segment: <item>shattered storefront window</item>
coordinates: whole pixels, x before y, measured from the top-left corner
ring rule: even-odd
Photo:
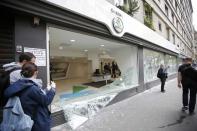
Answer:
[[[94,98],[94,99],[82,101],[64,105],[64,101],[62,104],[62,106],[64,113],[65,118],[67,122],[66,124],[65,122],[65,128],[68,130],[74,130],[85,122],[90,118],[93,116],[109,103],[116,95],[117,94],[110,94],[112,95],[101,96]]]
[[[77,68],[73,68],[71,73],[76,74],[76,76],[85,74],[85,77],[77,77],[76,79],[72,78],[65,78],[61,80],[57,80],[57,87],[60,87],[57,94],[53,104],[52,105],[52,111],[55,112],[59,111],[63,111],[66,121],[64,128],[69,131],[75,129],[86,121],[91,118],[114,99],[116,95],[120,92],[137,86],[138,84],[138,60],[137,53],[138,49],[134,46],[122,45],[122,44],[117,46],[117,48],[113,48],[110,52],[105,51],[98,55],[94,52],[88,52],[90,53],[89,57],[82,58],[69,59],[64,57],[53,59],[54,65],[53,69],[57,62],[62,63],[62,60],[68,60],[72,61],[70,64],[74,63]],[[54,76],[62,75],[61,71],[59,74],[59,68],[60,67],[56,68]],[[76,64],[78,59],[83,62]],[[87,68],[87,72],[81,72],[81,70],[86,70]],[[95,56],[91,58],[90,56]],[[71,65],[67,67],[72,67]]]
[[[157,72],[159,68],[160,64],[164,64],[164,54],[154,51],[145,49],[144,52],[144,78],[145,82],[147,82],[157,79]]]
[[[172,74],[177,72],[177,60],[175,56],[167,55],[165,57],[165,65],[168,66],[169,66],[168,71],[169,74]]]
[[[116,88],[121,89],[126,89],[131,88],[137,85],[138,83],[138,82],[132,79],[135,74],[135,72],[133,68],[129,68],[122,76],[114,81],[114,82],[103,87],[104,88],[111,89],[109,88],[114,89]]]
[[[53,108],[58,107],[62,110],[64,111],[64,116],[66,120],[66,122],[64,125],[64,129],[70,131],[74,130],[96,114],[110,102],[118,93],[119,92],[126,89],[134,87],[136,81],[132,81],[132,77],[134,74],[133,68],[129,68],[121,77],[116,79],[113,83],[108,84],[102,87],[98,91],[84,90],[76,93],[72,95],[68,93],[66,94],[60,95],[60,102],[53,105]]]

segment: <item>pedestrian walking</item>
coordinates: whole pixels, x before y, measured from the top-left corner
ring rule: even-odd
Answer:
[[[32,131],[50,131],[50,127],[51,119],[50,114],[51,114],[48,108],[48,107],[51,103],[55,95],[55,87],[56,87],[55,83],[53,83],[49,86],[48,86],[46,91],[44,91],[40,82],[40,80],[37,80],[37,76],[38,72],[37,67],[35,64],[30,62],[23,65],[21,72],[22,78],[11,85],[6,89],[4,95],[8,98],[15,96],[19,96],[21,103],[23,109],[25,114],[31,117],[31,118],[34,122],[32,129]]]
[[[182,98],[183,104],[182,111],[185,111],[189,109],[189,113],[190,115],[194,114],[194,112],[196,101],[196,91],[197,93],[196,85],[196,81],[192,80],[192,78],[195,74],[189,70],[187,69],[193,69],[192,65],[191,67],[192,62],[192,58],[186,58],[183,60],[183,64],[179,67],[178,72],[178,86],[180,89],[181,87],[183,91]],[[190,94],[189,104],[188,103],[188,94]],[[188,74],[189,72],[189,76]],[[189,107],[187,106],[189,105]]]
[[[161,92],[164,93],[165,93],[165,89],[164,88],[167,77],[167,69],[166,67],[165,69],[163,64],[161,64],[157,74],[157,77],[160,79],[161,83]]]

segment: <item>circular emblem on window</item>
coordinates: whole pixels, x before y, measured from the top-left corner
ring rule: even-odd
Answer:
[[[117,33],[121,33],[122,32],[124,28],[122,20],[118,17],[115,17],[112,22],[114,28]]]

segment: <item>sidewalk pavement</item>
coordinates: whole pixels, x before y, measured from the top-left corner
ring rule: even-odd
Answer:
[[[155,87],[148,90],[135,96],[103,109],[94,117],[88,121],[83,125],[76,130],[79,131],[197,131],[197,114],[189,117],[188,113],[181,112],[182,102],[182,90],[177,87],[176,78],[166,83],[165,90],[166,88],[166,93],[160,93],[160,86]]]
[[[86,123],[79,127],[76,131],[197,131],[197,114],[190,116],[189,117],[188,112],[181,112],[182,102],[182,90],[177,87],[176,78],[167,82],[165,86],[166,93],[160,93],[160,86],[157,86],[137,95],[115,104],[105,108],[102,110],[92,118],[87,121]],[[62,131],[65,129],[60,129]]]

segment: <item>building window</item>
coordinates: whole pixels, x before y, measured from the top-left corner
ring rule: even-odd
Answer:
[[[137,0],[118,0],[119,2],[119,4],[115,5],[124,12],[131,16],[134,16],[135,12],[136,14],[137,12],[138,11],[140,7]]]
[[[154,30],[153,23],[152,13],[153,11],[152,7],[146,2],[144,2],[144,23],[145,25],[153,30]]]
[[[175,44],[175,34],[172,35],[173,39],[173,44]]]
[[[172,22],[174,25],[174,13],[172,13]]]
[[[168,10],[168,8],[165,4],[165,12],[167,16],[169,15]]]
[[[168,40],[170,41],[170,28],[168,27],[166,27],[167,39]]]
[[[175,7],[176,11],[178,7],[178,4],[176,0],[175,2]]]
[[[177,31],[179,27],[179,23],[177,19],[176,21]]]
[[[51,75],[47,77],[50,77],[57,82],[58,88],[60,92],[56,92],[56,96],[61,99],[57,101],[53,101],[52,105],[59,109],[63,108],[67,110],[67,104],[65,103],[74,98],[79,98],[77,102],[81,101],[79,97],[85,97],[89,98],[93,95],[97,96],[96,94],[99,93],[98,95],[103,91],[112,92],[118,89],[123,90],[134,87],[136,85],[138,85],[138,50],[137,46],[125,45],[121,44],[118,42],[109,43],[105,45],[109,40],[106,40],[99,38],[79,33],[75,33],[68,30],[60,29],[52,27],[49,27],[49,36],[50,40],[49,47],[50,52],[49,61],[51,67],[50,71]],[[72,39],[77,41],[77,43],[67,44],[65,43],[62,44],[63,41]],[[92,48],[85,48],[90,46],[82,42],[87,40],[93,40],[88,42],[90,43]],[[113,81],[103,84],[99,84],[104,80],[113,80]],[[111,69],[112,65],[116,67],[115,71],[111,73]],[[75,110],[77,105],[72,106],[74,107],[69,107],[69,110]],[[99,44],[95,44],[94,40],[104,44],[99,46]],[[68,112],[72,114],[66,115],[69,120],[71,119],[69,115],[71,115],[74,113]],[[65,104],[60,107],[55,106],[58,104]],[[80,49],[74,44],[79,44],[81,48]],[[59,37],[58,38],[57,34],[61,34],[65,34]],[[74,50],[70,50],[67,46],[68,45]],[[76,97],[76,93],[82,93],[79,95]],[[106,48],[111,49],[106,52]],[[84,116],[89,114],[80,114]],[[78,38],[74,38],[77,34]],[[158,69],[156,67],[154,71]],[[113,74],[113,79],[111,75],[111,74]],[[95,89],[99,89],[96,92]],[[108,90],[102,90],[106,88]],[[54,111],[54,108],[51,110]],[[58,47],[62,47],[61,49]],[[108,47],[114,47],[112,48]]]
[[[162,26],[160,22],[159,21],[158,26],[160,31],[162,31]]]
[[[171,0],[172,6],[173,4],[173,0]]]
[[[165,63],[164,60],[164,54],[160,52],[152,51],[154,50],[145,49],[143,50],[144,62],[144,80],[145,82],[149,82],[154,80],[157,79],[157,71],[160,65],[160,64],[164,64]]]
[[[163,57],[165,57],[165,63],[168,67],[169,65],[168,72],[170,74],[176,73],[177,69],[177,60],[175,56],[167,55],[167,54]]]
[[[128,3],[127,0],[124,0],[124,4],[127,4]]]

